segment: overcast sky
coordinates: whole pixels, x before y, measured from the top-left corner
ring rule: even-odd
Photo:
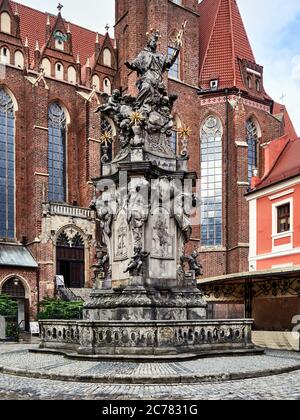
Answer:
[[[265,72],[265,89],[274,100],[283,102],[287,106],[299,135],[300,135],[300,108],[299,104],[300,90],[300,0],[294,0],[248,0],[237,0],[253,48],[257,63],[264,66]],[[70,0],[61,0],[64,5],[63,15],[66,19],[99,32],[104,32],[104,27],[108,22],[113,28],[114,18],[114,0]],[[19,0],[20,2],[38,9],[52,13],[57,13],[57,0]],[[285,94],[285,99],[279,99]]]

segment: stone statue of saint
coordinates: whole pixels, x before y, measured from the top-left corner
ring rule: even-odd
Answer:
[[[171,58],[157,51],[158,46],[159,34],[156,30],[151,35],[145,48],[132,63],[126,62],[126,66],[130,69],[137,72],[139,76],[137,83],[137,87],[139,92],[136,102],[139,108],[146,105],[153,105],[157,98],[155,93],[160,93],[158,98],[160,101],[160,95],[165,93],[165,87],[163,83],[163,74],[173,66],[179,55],[181,47],[179,42],[175,44],[174,53]]]

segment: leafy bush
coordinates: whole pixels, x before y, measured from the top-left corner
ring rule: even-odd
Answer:
[[[4,294],[0,294],[0,316],[5,317],[6,321],[6,334],[7,338],[18,342],[20,331],[18,324],[17,318],[18,310],[18,306],[17,302],[8,296]]]
[[[8,296],[3,294],[0,294],[0,316],[12,318],[17,318],[18,308],[17,302],[12,299]]]
[[[20,329],[17,322],[15,321],[11,321],[7,320],[6,329],[6,335],[7,339],[15,341],[19,341],[19,338],[21,330]]]
[[[68,302],[60,300],[53,299],[47,298],[41,304],[42,309],[38,316],[38,320],[63,320],[82,319],[82,313],[84,302]]]

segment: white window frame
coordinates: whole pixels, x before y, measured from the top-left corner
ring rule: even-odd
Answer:
[[[294,231],[294,200],[292,196],[291,198],[277,202],[272,204],[272,248],[273,252],[280,251],[284,251],[293,249]],[[278,233],[278,208],[286,204],[290,204],[290,230],[286,232]],[[286,237],[290,237],[290,243],[288,244],[276,246],[275,243],[276,240],[284,238],[288,238]]]

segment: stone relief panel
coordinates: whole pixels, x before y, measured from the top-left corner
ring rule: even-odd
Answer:
[[[161,208],[161,209],[155,211],[152,217],[152,237],[151,258],[158,259],[165,259],[174,260],[174,233],[172,232],[171,225],[170,213],[165,209]]]
[[[123,209],[119,214],[117,219],[115,223],[114,234],[114,260],[115,262],[127,260],[128,258],[129,231],[129,226],[128,226],[126,214]]]

